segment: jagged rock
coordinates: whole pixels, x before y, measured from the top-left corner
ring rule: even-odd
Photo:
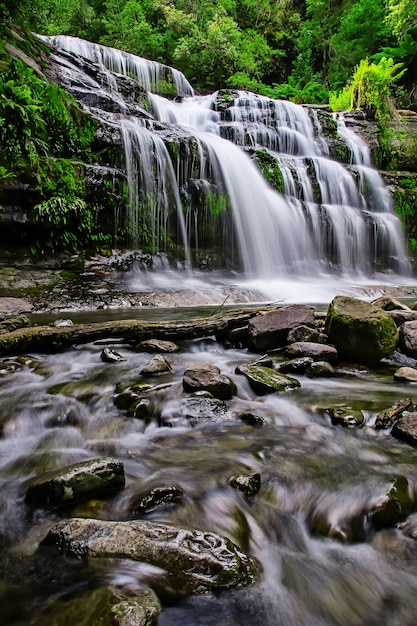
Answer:
[[[186,392],[191,393],[198,391],[207,391],[215,397],[225,400],[230,398],[237,393],[237,388],[234,382],[227,376],[221,374],[220,369],[215,365],[207,363],[200,363],[196,362],[188,365],[183,377],[183,387]]]
[[[402,440],[414,446],[417,446],[417,412],[408,412],[404,411],[401,417],[395,422],[391,431],[391,434],[397,438]]]
[[[125,482],[124,467],[121,461],[111,458],[100,458],[74,464],[59,470],[48,472],[29,481],[26,492],[25,499],[27,503],[36,506],[40,505],[59,506],[70,506],[92,498],[109,496],[124,488]]]
[[[325,330],[329,337],[329,341],[336,347],[340,357],[356,362],[372,365],[377,363],[392,352],[398,342],[398,330],[395,323],[388,313],[366,302],[353,298],[342,296],[337,296],[330,305],[326,318]]]
[[[284,391],[300,387],[300,382],[296,379],[285,375],[270,368],[266,367],[250,365],[243,365],[236,368],[236,373],[244,375],[248,380],[250,385],[255,392],[261,395],[280,391]]]
[[[310,365],[306,371],[306,375],[311,378],[330,377],[335,375],[335,371],[331,364],[326,361],[315,361]]]
[[[398,310],[407,311],[411,311],[410,307],[402,303],[398,300],[391,296],[386,295],[377,298],[370,303],[386,311],[400,311]]]
[[[275,369],[281,372],[286,373],[298,373],[302,374],[308,369],[313,362],[313,359],[310,357],[300,357],[302,358],[293,359],[289,361],[285,361],[277,364]]]
[[[257,351],[261,351],[268,350],[283,346],[287,343],[287,337],[290,330],[301,325],[310,326],[314,326],[314,311],[313,307],[302,305],[289,305],[257,316],[250,320],[248,325],[249,333],[249,347]]]
[[[174,353],[180,351],[180,347],[173,342],[169,341],[165,341],[161,339],[149,339],[141,342],[135,346],[135,350],[139,352],[158,353]]]
[[[27,316],[22,314],[23,315],[19,315],[5,319],[0,321],[0,334],[11,332],[20,328],[30,327],[30,321]]]
[[[253,582],[256,569],[254,562],[228,539],[217,534],[193,529],[179,528],[170,525],[137,520],[125,522],[116,522],[92,519],[73,518],[59,522],[53,526],[41,545],[53,546],[66,555],[82,559],[130,559],[147,563],[164,569],[170,574],[177,587],[190,592],[204,592],[210,589],[223,589],[243,586]]]
[[[407,479],[403,476],[398,476],[393,481],[391,485],[382,498],[382,502],[375,507],[371,513],[370,517],[373,525],[379,528],[394,526],[405,519],[412,512],[415,507],[415,501]]]
[[[417,369],[410,367],[401,367],[395,372],[393,376],[395,381],[402,382],[407,382],[412,383],[417,382]]]
[[[63,624],[77,624],[77,626],[102,626],[106,625],[121,626],[151,626],[162,610],[161,603],[153,590],[148,588],[137,589],[133,592],[126,593],[115,587],[106,587],[86,591],[82,594],[72,594],[57,598],[45,606],[38,615],[34,615],[30,621],[31,626],[39,626]]]
[[[165,358],[158,354],[157,354],[144,366],[140,372],[141,376],[150,376],[157,375],[169,372],[172,372],[172,368],[168,362]]]
[[[408,321],[402,324],[399,329],[399,342],[401,347],[405,352],[408,355],[412,357],[417,358],[417,320],[412,321]]]
[[[291,330],[288,334],[287,339],[287,343],[290,344],[298,342],[313,342],[322,344],[326,343],[328,339],[327,335],[314,328],[309,327],[302,325],[304,326],[299,326]]]
[[[195,426],[202,423],[209,422],[220,422],[233,419],[233,415],[229,413],[224,402],[216,398],[196,397],[182,398],[179,402],[169,403],[163,407],[160,417],[160,425],[173,427],[176,426]]]
[[[126,361],[126,358],[121,355],[117,352],[107,347],[105,348],[104,348],[100,356],[100,357],[103,362],[110,363],[125,361]]]
[[[404,411],[408,411],[413,408],[413,404],[411,398],[405,398],[398,401],[392,406],[388,408],[377,414],[375,422],[375,429],[385,429],[391,427],[397,419],[401,417]]]
[[[238,417],[239,419],[250,426],[259,427],[263,426],[263,425],[268,422],[263,417],[256,414],[257,413],[249,412],[244,412],[246,413],[239,414]]]
[[[170,504],[177,504],[181,502],[183,497],[183,493],[181,489],[174,485],[169,486],[156,487],[150,490],[145,494],[134,499],[129,508],[131,512],[144,513],[149,513],[153,511],[164,507]]]
[[[333,363],[335,363],[337,359],[337,350],[332,346],[324,345],[320,343],[310,342],[305,341],[303,342],[299,342],[293,343],[286,347],[285,352],[288,357],[294,358],[309,357],[315,361],[327,361]]]
[[[247,496],[251,496],[255,495],[259,492],[261,485],[261,477],[260,473],[255,472],[247,475],[242,475],[232,476],[229,482],[232,487],[241,491]]]

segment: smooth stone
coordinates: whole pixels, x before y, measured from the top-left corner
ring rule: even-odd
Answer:
[[[173,372],[171,366],[167,360],[163,357],[161,355],[157,354],[144,366],[140,372],[141,376],[150,376],[157,375],[169,372]]]
[[[407,355],[417,359],[417,320],[404,322],[399,329],[399,343],[401,347]]]
[[[180,351],[180,347],[173,342],[160,339],[153,338],[148,340],[142,341],[135,346],[135,350],[139,352],[158,353],[174,353]]]
[[[183,388],[185,392],[192,393],[199,391],[206,391],[210,393],[215,397],[225,400],[231,399],[237,393],[237,388],[235,384],[228,376],[221,374],[220,369],[215,365],[207,363],[193,363],[188,365],[183,377]]]
[[[384,295],[377,298],[371,302],[372,305],[377,306],[382,309],[386,311],[411,311],[410,307],[401,302],[397,299],[393,297],[388,295]]]
[[[417,382],[417,369],[410,367],[401,367],[395,372],[393,376],[395,381],[402,382],[411,382],[409,383]]]
[[[331,364],[326,361],[314,361],[308,368],[305,372],[307,376],[311,378],[330,377],[335,376],[335,371]]]
[[[304,305],[289,305],[254,317],[248,323],[249,335],[248,340],[250,348],[259,351],[270,350],[287,344],[287,337],[290,330],[301,325],[310,326],[314,326],[314,308]]]
[[[333,363],[337,362],[337,350],[332,346],[324,345],[320,343],[310,342],[295,342],[286,347],[285,352],[288,357],[293,358],[309,357],[315,361],[327,361]]]

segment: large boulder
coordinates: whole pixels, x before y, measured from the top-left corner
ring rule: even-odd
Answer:
[[[396,346],[398,339],[398,329],[391,316],[378,307],[358,299],[342,296],[337,296],[330,305],[326,317],[325,329],[331,343],[335,345],[341,357],[351,361],[372,365],[376,364],[383,358],[388,356]]]
[[[314,326],[314,311],[313,307],[302,305],[290,305],[256,316],[249,321],[249,347],[257,351],[262,351],[272,349],[286,345],[289,331],[294,328],[301,326]]]
[[[108,521],[93,519],[73,518],[59,522],[51,528],[41,545],[54,546],[65,555],[87,560],[102,559],[128,559],[144,562],[163,569],[171,576],[174,583],[185,592],[205,592],[210,589],[223,589],[243,586],[253,582],[256,569],[254,562],[228,539],[215,533],[138,520],[123,522]]]
[[[401,347],[407,355],[417,358],[417,319],[412,321],[407,321],[400,326],[399,331],[399,342]]]
[[[27,503],[32,505],[71,506],[93,498],[109,496],[124,488],[125,482],[124,467],[121,461],[111,458],[99,458],[71,465],[59,470],[48,472],[31,480],[27,486],[25,499]]]
[[[404,411],[402,415],[394,424],[391,433],[394,436],[406,442],[415,447],[417,447],[417,411],[410,412]]]
[[[230,399],[236,394],[237,388],[235,384],[228,376],[221,374],[220,368],[213,364],[207,363],[200,363],[198,362],[189,364],[183,376],[183,385],[184,391],[191,393],[199,391],[208,391],[215,397],[225,400]]]

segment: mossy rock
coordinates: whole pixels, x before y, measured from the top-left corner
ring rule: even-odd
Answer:
[[[236,373],[244,375],[248,380],[250,385],[255,392],[260,395],[288,390],[300,387],[300,382],[296,379],[285,375],[270,368],[256,365],[243,365],[236,368]]]
[[[375,365],[383,358],[391,354],[398,341],[398,329],[392,317],[381,309],[371,304],[351,297],[337,296],[330,305],[326,319],[325,330],[329,337],[329,341],[336,346],[340,357],[355,362],[370,365]]]

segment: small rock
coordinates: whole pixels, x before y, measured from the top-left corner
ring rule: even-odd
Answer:
[[[406,398],[398,401],[392,406],[386,409],[381,412],[376,416],[375,427],[377,429],[385,429],[391,427],[397,419],[401,417],[404,411],[409,411],[413,406],[411,398]]]
[[[239,415],[238,416],[239,419],[245,423],[251,426],[257,427],[261,427],[267,423],[267,421],[263,417],[256,414],[257,413],[250,412],[246,412]]]
[[[408,481],[404,476],[397,476],[394,480],[384,496],[381,503],[371,512],[371,520],[373,525],[379,528],[394,526],[399,522],[403,521],[413,510],[415,503]]]
[[[171,486],[157,487],[150,490],[146,494],[135,499],[132,503],[130,507],[131,512],[145,513],[149,513],[157,509],[159,509],[171,504],[177,504],[181,502],[183,497],[183,493],[181,489],[174,485]]]
[[[258,493],[260,489],[261,485],[261,473],[252,473],[247,475],[239,475],[231,477],[229,482],[232,487],[241,491],[247,496],[252,496]]]
[[[325,361],[318,361],[311,364],[306,371],[306,375],[311,378],[327,377],[331,377],[335,375],[335,371],[331,364]]]
[[[118,362],[122,361],[126,361],[126,358],[121,355],[117,352],[107,347],[105,348],[104,348],[101,354],[101,359],[103,362],[110,363]]]
[[[188,366],[183,378],[183,385],[184,391],[191,393],[198,391],[208,391],[215,397],[225,400],[229,399],[237,393],[237,388],[234,382],[227,376],[221,374],[219,368],[213,364],[203,363],[193,363]]]
[[[340,425],[346,427],[361,427],[364,423],[365,419],[362,411],[352,409],[352,407],[344,406],[337,407],[333,407],[322,410],[329,415],[333,425]]]
[[[135,346],[135,350],[139,352],[158,353],[174,353],[180,351],[180,347],[176,344],[174,342],[157,339],[149,339],[141,342]]]
[[[294,358],[309,357],[316,361],[327,361],[333,363],[337,361],[337,351],[335,347],[313,342],[297,342],[289,345],[285,351],[287,356]]]
[[[404,411],[401,417],[395,422],[391,431],[391,434],[397,438],[402,440],[414,446],[417,446],[417,412],[410,412]]]
[[[250,385],[255,392],[256,393],[261,395],[281,391],[285,391],[299,387],[300,387],[300,382],[296,379],[285,375],[270,368],[259,366],[247,365],[243,365],[236,368],[236,373],[244,375],[248,380]]]
[[[157,375],[173,371],[170,364],[165,358],[158,354],[153,357],[142,369],[139,373],[143,376],[150,376]]]
[[[412,383],[417,382],[417,369],[409,367],[400,367],[394,374],[394,380],[401,382],[408,382]]]
[[[281,372],[286,373],[296,373],[303,374],[310,367],[314,360],[310,357],[300,357],[302,358],[293,359],[289,361],[285,361],[276,365],[276,369]]]
[[[370,303],[386,311],[392,311],[396,310],[411,311],[410,307],[402,303],[395,298],[391,296],[386,295],[377,298]]]

